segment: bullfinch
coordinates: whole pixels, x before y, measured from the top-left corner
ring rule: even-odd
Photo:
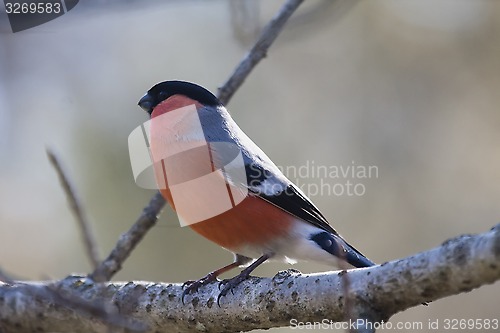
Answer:
[[[233,268],[248,265],[235,277],[222,281],[222,288],[218,300],[247,278],[256,267],[269,259],[289,261],[300,260],[310,260],[333,266],[342,260],[357,268],[376,265],[343,239],[306,195],[284,175],[270,159],[238,126],[218,98],[206,89],[193,83],[181,81],[166,81],[154,85],[140,100],[138,105],[150,115],[149,138],[150,150],[157,182],[163,196],[178,215],[180,221],[204,237],[235,254],[234,262],[214,271],[197,281],[187,281],[182,299],[188,294],[195,292],[202,286],[216,280],[219,275]]]

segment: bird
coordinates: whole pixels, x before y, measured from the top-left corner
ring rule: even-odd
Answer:
[[[218,276],[234,268],[244,267],[238,275],[220,282],[217,302],[249,277],[254,268],[269,260],[293,262],[297,260],[313,261],[337,267],[340,260],[356,268],[370,267],[376,264],[347,242],[332,226],[321,212],[299,188],[289,180],[262,150],[243,132],[217,97],[208,90],[197,84],[185,81],[170,80],[158,83],[148,90],[137,104],[150,115],[149,136],[150,152],[159,189],[165,199],[177,213],[181,223],[188,226],[197,233],[234,254],[233,262],[208,274],[199,280],[185,282],[182,300],[188,295],[195,293],[203,286],[218,280]]]

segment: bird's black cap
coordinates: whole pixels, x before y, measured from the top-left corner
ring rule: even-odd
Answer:
[[[210,106],[217,106],[222,104],[217,98],[216,96],[206,89],[194,83],[182,81],[165,81],[155,85],[142,97],[138,103],[138,105],[150,114],[157,105],[171,96],[176,95],[183,95],[199,102],[202,104]]]

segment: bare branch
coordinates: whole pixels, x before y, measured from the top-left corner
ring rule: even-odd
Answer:
[[[118,313],[115,308],[110,307],[99,295],[92,301],[82,298],[82,294],[69,288],[60,288],[67,279],[61,281],[29,282],[16,281],[5,273],[0,268],[0,287],[12,287],[21,289],[26,296],[57,307],[63,311],[70,310],[75,313],[88,319],[98,320],[103,327],[107,327],[108,329],[121,328],[131,332],[146,332],[147,326],[140,321],[130,319]],[[107,286],[95,284],[94,289],[105,288]],[[2,322],[0,319],[0,332],[4,332]],[[62,326],[66,325],[62,322]]]
[[[219,90],[218,95],[219,100],[224,104],[228,104],[231,98],[236,91],[242,84],[252,70],[266,55],[269,48],[277,37],[290,17],[303,1],[304,0],[288,0],[282,7],[274,18],[267,24],[258,40],[245,57],[244,57],[231,76]]]
[[[119,271],[124,261],[130,254],[137,244],[144,236],[156,223],[158,216],[165,204],[164,199],[158,191],[152,198],[149,203],[144,209],[142,214],[129,231],[122,235],[116,246],[109,255],[90,276],[96,281],[109,281],[115,273]],[[265,55],[270,46],[283,28],[287,20],[293,13],[303,0],[289,0],[283,6],[276,15],[265,28],[262,34],[257,42],[246,57],[242,61],[230,78],[219,91],[219,98],[224,104],[228,103],[231,97],[240,86],[255,66]]]
[[[82,293],[72,288],[68,288],[67,279],[55,282],[50,281],[41,283],[42,282],[17,283],[7,288],[10,290],[5,294],[7,301],[11,296],[15,295],[10,292],[14,291],[18,304],[24,304],[25,301],[31,303],[31,306],[39,307],[41,304],[52,307],[54,311],[59,316],[63,316],[79,318],[82,322],[78,326],[79,331],[85,326],[87,332],[95,331],[99,327],[99,331],[106,332],[113,328],[119,328],[126,329],[127,332],[146,332],[148,328],[145,324],[140,321],[129,318],[119,313],[116,308],[111,306],[108,299],[104,299],[101,295],[104,291],[102,286],[95,284],[93,291],[98,294],[91,301],[81,297]],[[43,331],[38,324],[31,329],[17,325],[16,328],[8,328],[9,323],[7,317],[0,319],[0,329],[6,329],[5,332],[24,332]],[[70,332],[74,332],[74,324],[69,320],[67,321],[59,321],[56,328],[46,330],[60,332],[65,331]],[[26,319],[38,323],[43,322],[38,314],[27,311],[26,314]],[[6,288],[0,282],[0,289]],[[78,281],[74,280],[72,281],[78,284]],[[58,287],[60,283],[63,288]]]
[[[160,192],[157,192],[152,198],[149,203],[144,209],[141,215],[131,228],[126,233],[122,234],[115,247],[110,254],[90,276],[94,281],[101,282],[110,280],[113,275],[120,270],[123,263],[137,245],[151,228],[156,224],[158,216],[165,205],[165,201]]]
[[[83,239],[87,254],[93,269],[97,267],[100,261],[97,246],[89,222],[72,185],[62,167],[56,155],[51,150],[47,148],[46,152],[49,160],[57,173],[61,184],[66,195],[71,209],[78,223]]]
[[[181,302],[182,288],[181,284],[166,284],[139,282],[96,284],[92,280],[79,277],[69,277],[57,283],[61,292],[76,293],[89,302],[99,302],[118,309],[121,316],[140,321],[148,326],[147,332],[165,331],[172,332],[231,332],[293,325],[292,318],[299,322],[321,322],[324,318],[336,322],[345,320],[342,279],[338,271],[314,274],[301,274],[296,271],[290,270],[278,273],[274,278],[252,278],[244,282],[234,290],[234,294],[221,299],[221,307],[217,307],[218,284],[214,283],[201,288],[196,294],[187,296],[185,305]],[[352,314],[359,326],[357,331],[372,332],[369,324],[386,321],[394,314],[424,302],[462,293],[496,281],[500,279],[500,224],[484,234],[461,236],[443,243],[440,247],[402,259],[367,268],[348,271],[352,301]],[[70,309],[49,303],[37,298],[37,293],[26,289],[25,284],[11,286],[0,283],[0,328],[10,332],[49,331],[61,331],[61,327],[71,327],[71,332],[103,332],[104,328],[95,323],[91,314],[84,316]],[[44,288],[53,282],[29,283],[32,288]],[[36,317],[43,312],[43,321]]]

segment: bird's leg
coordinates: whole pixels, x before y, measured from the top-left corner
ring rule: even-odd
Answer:
[[[241,271],[241,273],[234,277],[230,279],[224,280],[220,282],[219,286],[224,285],[217,299],[218,306],[220,306],[219,302],[221,297],[226,296],[229,291],[233,292],[233,288],[234,288],[243,281],[249,278],[251,272],[253,271],[260,265],[273,256],[273,254],[265,254],[260,257],[254,262],[250,265]]]
[[[182,295],[182,301],[184,304],[184,299],[186,295],[192,293],[197,292],[199,288],[214,281],[216,281],[218,276],[232,269],[245,264],[252,260],[250,258],[236,254],[235,257],[234,262],[221,268],[211,272],[202,278],[196,281],[192,280],[186,281],[181,288],[185,288]]]

